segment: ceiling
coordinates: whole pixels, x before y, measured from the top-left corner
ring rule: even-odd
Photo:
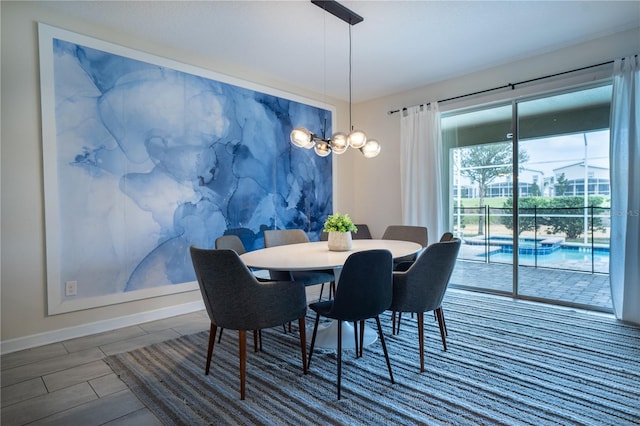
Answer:
[[[363,17],[364,21],[352,27],[352,98],[355,103],[409,90],[429,84],[551,51],[640,26],[640,1],[344,1],[340,3]],[[42,6],[102,27],[205,57],[223,65],[222,69],[234,69],[259,73],[265,79],[285,82],[301,88],[345,100],[349,99],[349,25],[306,0],[285,1],[101,1],[85,2],[67,1],[41,2]]]

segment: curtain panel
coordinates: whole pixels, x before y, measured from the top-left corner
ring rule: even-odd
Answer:
[[[407,108],[403,113],[401,119],[401,196],[403,220],[405,225],[427,226],[431,241],[437,241],[444,231],[443,181],[442,144],[439,108],[437,102],[433,102],[426,106],[416,106]]]
[[[614,61],[614,74],[610,129],[611,219],[610,268],[611,291],[614,311],[617,318],[629,322],[640,323],[640,190],[640,116],[640,71],[638,57],[632,56]]]

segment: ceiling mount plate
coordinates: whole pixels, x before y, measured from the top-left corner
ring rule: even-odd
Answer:
[[[311,3],[319,7],[351,25],[354,25],[363,21],[364,18],[334,0],[311,0]]]

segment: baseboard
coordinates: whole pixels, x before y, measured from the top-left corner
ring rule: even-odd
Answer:
[[[66,340],[109,331],[116,329],[162,319],[193,312],[204,309],[204,305],[202,301],[196,301],[188,303],[134,314],[96,322],[75,326],[8,340],[0,342],[0,354],[6,354],[22,350]]]

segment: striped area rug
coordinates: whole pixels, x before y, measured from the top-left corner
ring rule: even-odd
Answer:
[[[342,400],[338,401],[336,394],[336,353],[328,351],[314,353],[310,373],[303,376],[296,334],[277,328],[263,331],[263,352],[255,353],[249,336],[246,401],[240,401],[236,332],[227,331],[215,349],[210,376],[203,374],[208,332],[197,333],[107,358],[108,363],[153,413],[166,424],[301,425],[305,424],[360,425],[640,425],[640,328],[620,323],[608,316],[495,296],[449,290],[443,305],[448,329],[448,350],[443,352],[436,323],[431,315],[425,315],[425,350],[426,372],[420,374],[416,321],[405,314],[400,336],[391,336],[389,313],[383,314],[382,319],[396,384],[390,383],[380,343],[366,347],[363,358],[355,359],[353,350],[344,352]]]

